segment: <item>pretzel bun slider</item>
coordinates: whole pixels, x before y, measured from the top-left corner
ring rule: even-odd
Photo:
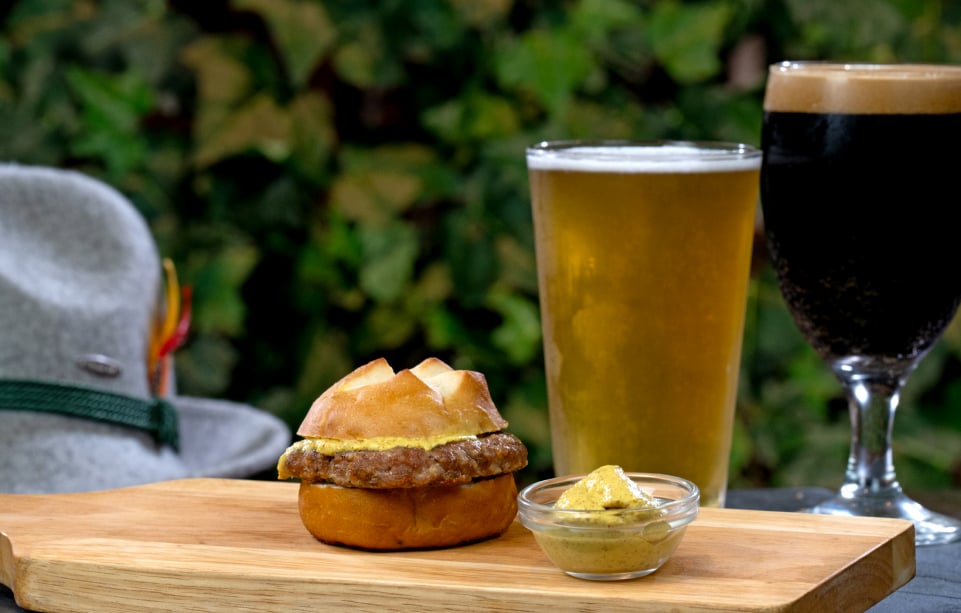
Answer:
[[[299,478],[299,512],[307,531],[322,542],[369,550],[393,550],[449,547],[493,537],[504,532],[517,514],[516,487],[513,472],[527,465],[527,449],[517,437],[504,431],[507,425],[492,401],[484,375],[475,371],[455,370],[441,360],[430,357],[413,368],[396,372],[382,357],[360,367],[337,382],[314,401],[296,434],[304,438],[291,445],[277,463],[279,479]]]

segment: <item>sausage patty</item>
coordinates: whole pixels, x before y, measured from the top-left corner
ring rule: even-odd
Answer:
[[[525,467],[527,463],[527,449],[517,437],[504,431],[480,436],[475,439],[450,442],[427,450],[420,448],[396,447],[380,451],[346,451],[331,455],[324,455],[312,450],[293,450],[286,456],[286,468],[289,474],[306,482],[326,482],[348,487],[376,489],[455,485],[467,483],[476,478],[487,477],[515,471]]]

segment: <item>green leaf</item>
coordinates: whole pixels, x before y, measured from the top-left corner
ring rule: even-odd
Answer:
[[[290,106],[292,162],[302,171],[303,176],[319,182],[327,177],[325,170],[330,158],[334,155],[337,142],[337,135],[334,123],[334,111],[328,98],[319,92],[309,91],[295,97]]]
[[[363,247],[355,225],[351,223],[343,216],[332,212],[327,218],[328,224],[325,232],[313,241],[311,245],[317,245],[331,262],[341,262],[352,268],[358,268],[363,261]]]
[[[502,316],[502,323],[492,332],[492,340],[495,346],[504,352],[510,362],[518,365],[527,363],[540,351],[542,338],[538,305],[524,297],[503,292],[497,292],[490,295],[487,301],[487,305]]]
[[[409,302],[416,309],[421,309],[428,305],[442,302],[450,298],[453,289],[449,267],[445,263],[435,262],[426,266],[417,279]]]
[[[830,0],[786,0],[785,4],[803,35],[803,42],[813,46],[815,54],[836,60],[875,61],[906,61],[906,57],[890,52],[892,41],[903,38],[913,26],[889,1],[865,0],[848,0],[841,2]],[[937,38],[919,32],[920,38]]]
[[[221,114],[248,95],[253,87],[253,77],[247,65],[240,59],[237,48],[245,43],[228,37],[208,36],[197,40],[184,49],[181,56],[184,63],[193,71],[197,83],[201,120],[211,121],[204,116]]]
[[[118,130],[133,130],[144,114],[151,109],[154,99],[153,92],[138,74],[134,73],[113,74],[72,66],[65,72],[73,93],[77,96],[89,119],[99,128],[107,128],[113,126]]]
[[[281,161],[290,155],[291,122],[289,112],[285,109],[279,107],[275,101],[263,92],[244,104],[220,117],[216,124],[208,123],[201,126],[203,132],[198,135],[199,146],[194,158],[195,163],[201,167],[208,166],[233,155],[249,151],[255,151],[272,160]]]
[[[620,138],[629,139],[635,136],[637,118],[636,112],[627,107],[621,108],[607,104],[603,104],[587,100],[578,99],[571,102],[565,110],[563,117],[567,137],[589,139],[601,134],[606,138],[616,139]],[[652,110],[644,114],[645,121],[651,121],[656,113]]]
[[[467,24],[479,28],[484,29],[498,25],[508,16],[513,4],[513,0],[449,0],[453,8]]]
[[[474,141],[507,137],[515,133],[520,126],[520,120],[512,102],[505,98],[478,93],[458,98],[453,98],[440,105],[427,110],[423,114],[423,124],[449,143],[467,143]]]
[[[233,369],[238,361],[239,355],[226,338],[218,334],[200,333],[190,337],[185,347],[175,353],[175,362],[177,377],[177,384],[181,393],[188,390],[190,395],[205,397],[220,397],[229,386]]]
[[[256,246],[243,243],[234,243],[226,246],[217,253],[199,254],[187,264],[189,275],[185,276],[183,282],[194,287],[194,304],[192,322],[194,328],[201,333],[220,333],[237,336],[243,329],[247,310],[240,290],[261,256]]]
[[[151,108],[153,101],[152,89],[135,73],[126,73],[117,75],[75,67],[71,67],[65,73],[72,92],[78,98],[83,111],[83,131],[77,135],[72,143],[72,150],[80,156],[102,158],[112,178],[120,178],[142,163],[146,156],[146,146],[138,131],[140,120]]]
[[[376,302],[390,302],[399,298],[412,277],[414,262],[419,251],[417,236],[413,228],[400,222],[396,222],[383,226],[364,226],[360,228],[360,237],[364,254],[364,263],[360,271],[360,286]]]
[[[212,164],[224,158],[256,145],[256,139],[251,139],[247,131],[261,129],[254,114],[264,112],[257,105],[271,105],[264,93],[253,107],[249,102],[246,111],[242,107],[254,87],[251,71],[241,58],[244,42],[233,38],[212,36],[194,42],[184,49],[181,56],[184,63],[193,71],[197,85],[197,110],[193,128],[197,150],[193,152],[194,162],[201,166]],[[237,122],[244,124],[241,134],[232,134]],[[268,116],[267,123],[273,123]]]
[[[507,44],[496,50],[495,58],[497,75],[502,87],[528,92],[551,113],[558,113],[568,104],[578,86],[597,68],[593,56],[573,32],[561,30],[534,29],[525,33],[518,39]]]
[[[329,328],[325,325],[319,325],[307,333],[308,340],[302,367],[296,386],[298,396],[305,400],[305,405],[321,394],[326,388],[354,368],[349,339],[343,330]],[[304,409],[297,411],[296,418],[298,422],[303,417]]]
[[[445,256],[450,264],[454,290],[461,304],[471,307],[480,306],[486,299],[488,289],[497,277],[497,258],[491,234],[483,221],[469,211],[459,210],[449,215],[445,221],[445,227],[443,231]]]
[[[379,224],[395,217],[396,213],[409,207],[421,193],[421,183],[418,177],[407,173],[387,170],[381,171],[371,171],[362,170],[351,173],[339,175],[332,187],[330,200],[331,206],[349,219],[369,223]]]
[[[681,84],[696,83],[713,77],[720,72],[719,50],[723,40],[724,31],[731,17],[731,10],[728,5],[720,2],[697,4],[681,4],[675,1],[656,3],[652,13],[649,33],[656,56],[671,76]]]
[[[294,85],[300,88],[304,85],[314,70],[332,48],[337,38],[337,31],[322,3],[300,0],[234,0],[234,4],[239,8],[256,12],[264,18],[284,60]]]
[[[571,14],[571,27],[592,44],[603,44],[612,30],[639,26],[643,21],[644,17],[637,5],[626,0],[581,0],[576,5]]]
[[[534,253],[528,246],[520,244],[515,238],[505,235],[500,235],[496,240],[495,245],[500,271],[497,284],[517,290],[527,291],[533,294],[537,294],[537,274]]]
[[[444,350],[457,346],[466,335],[465,331],[459,320],[455,317],[445,305],[439,304],[423,313],[422,323],[428,346],[434,349]]]
[[[369,350],[393,349],[401,346],[412,337],[416,329],[416,320],[414,315],[394,305],[379,304],[374,307],[364,322],[364,334],[370,345]]]
[[[446,190],[448,179],[438,166],[435,153],[429,149],[419,145],[403,144],[369,149],[349,149],[344,151],[340,159],[342,170],[331,185],[330,206],[348,219],[370,224],[383,224],[397,217],[420,200],[433,195],[432,190]]]
[[[404,76],[397,59],[387,51],[382,32],[372,24],[363,24],[355,34],[353,38],[345,42],[335,51],[334,62],[338,75],[348,83],[359,88],[385,88],[393,86],[402,81]]]

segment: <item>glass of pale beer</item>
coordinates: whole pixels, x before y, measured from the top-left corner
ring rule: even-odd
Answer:
[[[903,384],[955,315],[961,296],[961,276],[952,271],[957,259],[955,209],[961,202],[956,186],[961,125],[961,66],[895,64],[891,65],[787,62],[771,66],[766,87],[762,141],[764,156],[761,183],[762,208],[769,249],[784,299],[802,334],[839,379],[848,396],[852,435],[846,473],[837,496],[810,510],[820,513],[904,518],[915,522],[917,544],[941,543],[961,539],[961,522],[932,512],[905,495],[896,476],[891,445],[894,416]]]
[[[604,464],[618,464],[628,471],[660,472],[680,476],[698,484],[704,505],[724,506],[758,196],[760,150],[741,144],[698,142],[573,142],[543,142],[526,150],[533,211],[554,469],[558,475],[588,472]]]

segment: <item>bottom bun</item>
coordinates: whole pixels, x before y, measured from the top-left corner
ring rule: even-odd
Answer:
[[[393,550],[450,547],[500,535],[510,526],[517,512],[517,490],[513,475],[509,473],[457,486],[392,489],[373,489],[351,488],[328,484],[302,482],[299,491],[299,509],[303,524],[312,535],[322,542],[370,550]]]

